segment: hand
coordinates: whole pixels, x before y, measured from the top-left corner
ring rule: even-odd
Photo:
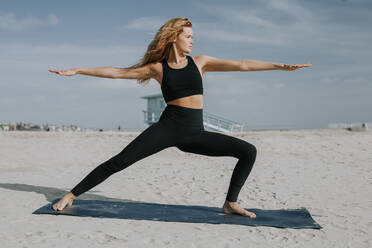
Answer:
[[[313,65],[311,64],[282,64],[281,70],[290,71],[291,71],[301,68],[306,67],[310,67]]]
[[[50,72],[53,72],[60,75],[65,76],[72,76],[77,74],[77,70],[76,69],[60,70],[49,69]]]

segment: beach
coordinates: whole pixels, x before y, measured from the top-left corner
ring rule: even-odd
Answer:
[[[372,197],[372,130],[354,132],[343,129],[326,129],[252,131],[228,135],[237,137],[255,145],[258,151],[256,161],[252,171],[240,193],[238,202],[243,208],[282,209],[306,208],[322,229],[299,229],[219,224],[170,222],[143,220],[98,218],[55,215],[32,215],[35,210],[68,192],[96,166],[118,153],[140,133],[136,132],[0,132],[0,195],[3,200],[0,206],[0,231],[1,247],[202,247],[372,247]],[[174,146],[148,157],[115,174],[91,190],[78,197],[78,199],[117,199],[152,203],[222,207],[234,167],[238,159],[231,157],[213,157],[182,152]]]

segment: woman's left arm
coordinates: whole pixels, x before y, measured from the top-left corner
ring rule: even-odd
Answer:
[[[306,67],[310,67],[313,65],[309,64],[288,64],[280,63],[266,62],[253,60],[245,59],[246,60],[242,60],[242,65],[243,71],[252,71],[271,70],[281,70],[292,71],[301,68]]]
[[[311,67],[311,64],[288,64],[280,63],[266,62],[247,59],[241,60],[223,60],[215,58],[210,56],[204,55],[199,55],[203,65],[204,72],[211,71],[250,71],[273,70],[285,70],[290,71],[305,67]]]

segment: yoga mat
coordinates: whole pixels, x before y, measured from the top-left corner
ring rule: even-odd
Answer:
[[[310,214],[305,208],[295,209],[265,210],[252,208],[246,210],[256,213],[256,218],[251,218],[234,214],[223,214],[221,208],[204,206],[173,205],[152,203],[130,202],[122,202],[95,200],[74,200],[73,205],[60,211],[54,211],[51,206],[60,199],[57,199],[52,202],[34,211],[33,214],[67,215],[85,217],[113,218],[120,219],[145,220],[173,222],[203,223],[218,224],[232,224],[252,226],[268,226],[282,228],[309,228],[318,229],[323,228],[313,220]]]

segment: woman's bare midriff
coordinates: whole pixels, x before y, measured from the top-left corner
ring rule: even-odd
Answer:
[[[201,109],[203,108],[203,95],[199,94],[198,95],[194,95],[180,98],[167,102],[168,105],[175,105],[188,108]]]

